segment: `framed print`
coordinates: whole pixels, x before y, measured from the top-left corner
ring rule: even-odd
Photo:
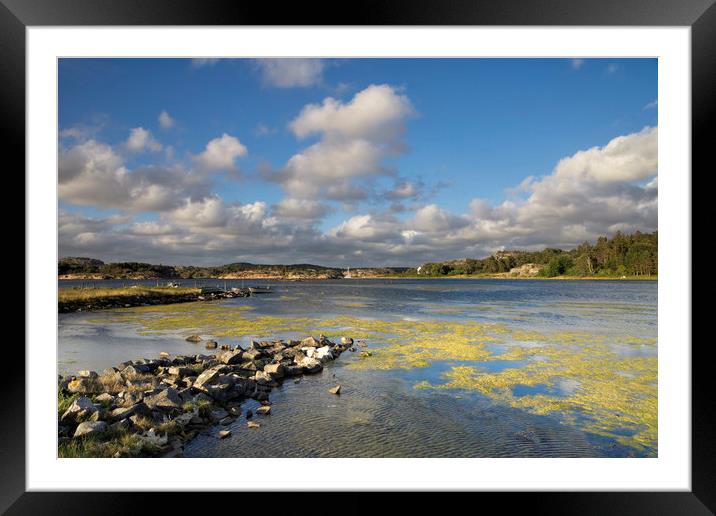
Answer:
[[[446,8],[399,2],[371,2],[361,19],[313,18],[318,6],[272,13],[253,5],[76,2],[3,2],[3,110],[9,147],[26,169],[26,368],[10,367],[4,396],[3,461],[3,510],[72,512],[74,507],[117,507],[133,491],[530,491],[528,504],[544,512],[605,512],[706,514],[714,510],[712,425],[707,419],[712,387],[706,380],[704,349],[691,341],[691,169],[706,157],[705,127],[713,108],[715,10],[709,2],[603,3],[461,2]],[[300,471],[298,475],[235,475],[241,469]],[[175,474],[186,469],[212,475]]]

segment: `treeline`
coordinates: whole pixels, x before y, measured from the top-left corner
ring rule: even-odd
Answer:
[[[307,276],[333,274],[337,277],[343,274],[340,269],[308,264],[274,265],[268,265],[254,264],[242,262],[210,267],[158,265],[140,262],[127,262],[105,263],[97,259],[76,257],[61,258],[58,263],[58,275],[95,275],[107,278],[159,278],[176,279],[211,278],[242,273],[272,274],[278,276],[287,276],[291,274],[299,274]]]
[[[658,232],[642,233],[638,231],[628,236],[618,232],[610,239],[601,236],[594,245],[586,242],[571,250],[549,248],[539,251],[501,251],[483,259],[467,259],[455,261],[425,263],[420,267],[419,274],[429,276],[468,275],[506,273],[515,268],[533,264],[540,267],[537,276],[554,277],[563,275],[575,276],[619,277],[624,276],[650,276],[658,274]]]

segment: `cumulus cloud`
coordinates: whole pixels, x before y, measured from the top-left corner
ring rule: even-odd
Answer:
[[[172,207],[181,199],[188,197],[202,197],[208,194],[209,186],[205,179],[196,174],[179,167],[167,168],[152,166],[131,170],[126,167],[122,158],[111,146],[91,139],[65,150],[61,150],[58,159],[59,196],[61,200],[75,204],[98,206],[104,208],[116,208],[132,211],[145,211],[164,210]]]
[[[128,151],[134,153],[138,153],[146,151],[157,152],[162,151],[162,145],[153,138],[151,132],[141,127],[130,129],[130,134],[125,144]]]
[[[215,138],[208,142],[204,151],[195,158],[200,167],[207,171],[235,170],[235,160],[239,157],[246,156],[248,152],[246,147],[235,137],[224,133],[221,137]]]
[[[320,59],[300,58],[267,58],[263,59],[256,59],[254,62],[260,73],[263,83],[267,86],[282,88],[305,87],[316,85],[321,83],[325,66],[324,61]]]
[[[499,249],[539,249],[545,246],[569,247],[617,231],[651,231],[657,229],[658,164],[657,155],[658,128],[648,127],[638,132],[616,137],[604,145],[582,150],[560,160],[545,176],[531,176],[512,189],[513,195],[499,204],[475,197],[464,209],[430,204],[417,205],[399,216],[389,211],[366,211],[350,214],[327,231],[320,228],[333,205],[317,197],[289,196],[270,206],[265,202],[231,203],[212,193],[205,173],[198,174],[178,168],[141,167],[131,171],[111,146],[90,139],[60,153],[60,198],[66,202],[120,209],[120,216],[95,219],[60,211],[60,254],[93,256],[107,260],[127,259],[171,263],[213,264],[246,261],[269,263],[305,262],[343,266],[392,265],[417,265],[426,261],[468,257],[482,257]],[[334,137],[343,144],[363,142],[373,149],[372,130],[386,127],[376,122],[336,122],[342,115],[311,115],[300,129],[319,136],[319,143],[333,143]],[[322,176],[309,168],[303,178],[319,178],[320,193],[333,188],[371,188],[354,180],[372,175],[368,167],[357,175],[345,175],[342,180],[320,182]],[[400,178],[391,190],[396,198],[414,198],[418,186]],[[133,212],[155,210],[154,220],[135,221]],[[389,140],[394,144],[402,130],[397,123]],[[333,106],[330,110],[338,114],[351,103]],[[331,168],[344,166],[338,158]],[[294,178],[288,174],[282,181]]]
[[[175,126],[175,120],[171,117],[167,111],[162,111],[159,115],[158,119],[161,129],[169,129]]]
[[[347,104],[329,96],[320,104],[308,104],[288,126],[299,140],[314,135],[321,137],[319,141],[291,157],[283,169],[266,174],[267,178],[281,184],[291,198],[314,199],[320,197],[344,201],[353,201],[365,198],[370,190],[370,185],[365,184],[370,176],[391,173],[382,163],[386,157],[399,154],[405,148],[402,139],[405,121],[414,111],[409,99],[388,85],[372,85],[357,94]]]

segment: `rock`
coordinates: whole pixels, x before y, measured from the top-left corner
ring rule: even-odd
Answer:
[[[110,411],[109,416],[110,421],[117,421],[137,416],[152,417],[151,409],[147,405],[141,402],[134,405],[126,407],[120,407]]]
[[[240,407],[236,406],[232,406],[227,409],[230,415],[236,417],[240,416],[241,412],[241,411]]]
[[[249,408],[246,413],[246,419],[251,419],[253,417],[253,413]]]
[[[214,367],[205,370],[199,375],[193,385],[193,388],[200,390],[205,390],[208,386],[218,382],[220,372],[219,372],[218,368]]]
[[[75,431],[74,436],[76,438],[86,436],[98,435],[107,431],[108,427],[107,423],[103,421],[87,421],[79,424]]]
[[[285,366],[284,371],[285,376],[297,376],[303,374],[304,370],[304,368],[296,365],[289,365]]]
[[[302,346],[305,347],[320,347],[321,345],[320,341],[316,340],[315,338],[311,336],[306,338],[301,341]]]
[[[205,345],[206,349],[215,349],[218,347],[218,343],[217,342],[212,340],[208,340]]]
[[[68,383],[67,390],[72,393],[77,393],[88,394],[100,392],[101,388],[92,380],[88,378],[76,378]]]
[[[162,358],[169,358],[170,354],[167,352],[163,351],[159,353],[159,356]]]
[[[243,356],[244,360],[249,359],[247,360],[254,361],[258,359],[264,355],[264,353],[260,350],[255,348],[251,348],[244,352],[243,351]]]
[[[63,414],[60,419],[60,424],[65,424],[80,423],[89,420],[92,415],[98,412],[98,410],[93,403],[88,397],[82,396],[77,398]]]
[[[372,353],[368,351],[361,351],[359,354],[360,357],[371,357],[372,355]]]
[[[124,378],[136,376],[148,373],[150,372],[150,368],[146,365],[142,364],[133,364],[135,365],[130,365],[126,367],[122,370],[122,374]]]
[[[329,393],[337,395],[340,395],[341,387],[342,386],[338,385],[334,387],[330,389],[329,388]]]
[[[228,437],[231,436],[231,431],[227,430],[222,430],[220,431],[219,431],[218,435],[220,439],[223,439]]]
[[[225,418],[230,414],[223,409],[220,408],[213,410],[210,415],[210,419],[211,418],[213,422],[218,422]]]
[[[154,409],[168,410],[175,409],[181,409],[183,402],[176,389],[170,387],[154,395],[144,398],[144,402],[149,408]]]
[[[303,347],[301,349],[307,357],[312,358],[313,358],[317,348],[315,347]]]
[[[316,373],[321,371],[323,367],[320,361],[314,358],[307,357],[296,363],[296,365],[304,369],[304,372],[309,374]]]
[[[235,419],[230,415],[220,420],[219,423],[220,425],[225,426],[229,425]]]
[[[195,371],[192,369],[187,367],[175,366],[167,368],[167,372],[169,375],[181,377],[192,375]]]
[[[109,429],[113,431],[126,430],[130,428],[131,424],[131,423],[129,419],[123,419],[109,426]]]
[[[257,429],[261,427],[260,423],[249,421],[247,422],[247,427],[249,428],[253,428]]]
[[[108,393],[103,393],[95,397],[95,401],[103,403],[110,403],[114,400],[114,396]]]
[[[266,415],[270,414],[271,410],[271,406],[269,405],[263,405],[257,408],[256,409],[256,413],[259,414]]]
[[[226,344],[222,345],[220,347],[221,350],[229,350],[231,349],[230,345]]]
[[[323,362],[333,360],[334,357],[329,346],[323,346],[323,347],[316,349],[313,357]]]
[[[237,365],[242,363],[243,359],[244,352],[242,350],[230,351],[231,350],[222,352],[217,355],[217,359],[221,362],[228,365]]]
[[[195,334],[193,334],[186,338],[186,341],[196,343],[196,342],[200,342],[202,339],[199,335]]]
[[[121,400],[121,406],[128,407],[136,404],[142,401],[143,397],[144,397],[143,393],[136,391],[131,391],[127,392],[120,392],[117,399]]]
[[[352,338],[348,337],[341,337],[340,341],[341,341],[342,344],[351,346],[354,342],[354,341]]]
[[[89,378],[93,379],[98,377],[98,374],[94,371],[86,370],[82,370],[78,372],[78,376],[82,377],[83,378]]]
[[[270,374],[263,371],[257,371],[255,374],[254,379],[258,385],[273,386],[277,385],[274,379]]]
[[[264,367],[264,372],[269,374],[273,378],[280,378],[284,376],[284,366],[279,363],[274,363],[268,364]]]

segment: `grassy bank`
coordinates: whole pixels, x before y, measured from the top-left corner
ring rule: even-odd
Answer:
[[[164,304],[193,301],[197,300],[200,293],[200,288],[184,288],[136,286],[125,288],[86,288],[74,287],[58,289],[58,311],[63,312],[111,308],[149,304]]]

